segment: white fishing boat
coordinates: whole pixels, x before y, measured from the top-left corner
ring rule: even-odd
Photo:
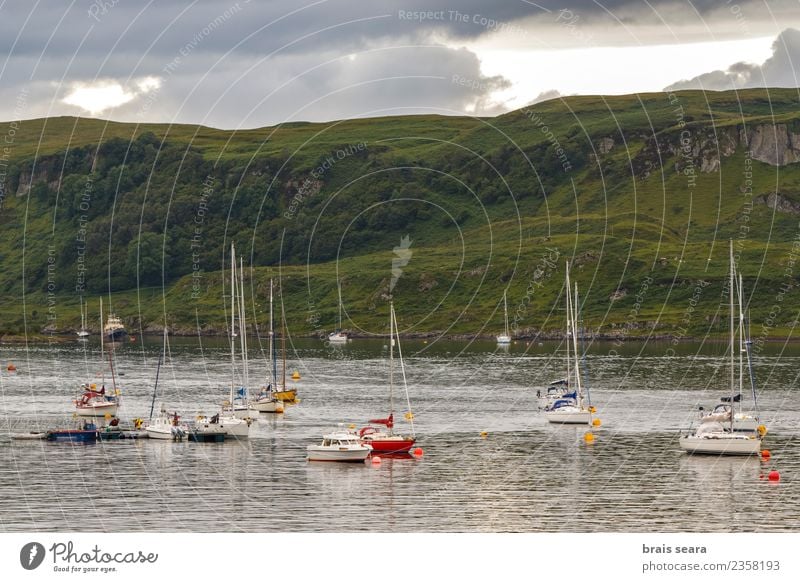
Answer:
[[[159,414],[146,426],[145,430],[149,438],[164,440],[175,440],[180,441],[188,434],[189,428],[186,424],[180,422],[181,419],[177,412],[169,413],[162,407]]]
[[[505,291],[503,296],[504,308],[504,333],[497,336],[497,345],[509,345],[512,340],[510,333],[508,320],[507,299],[507,295]]]
[[[250,408],[258,412],[269,413],[284,413],[284,403],[276,398],[274,392],[277,385],[277,358],[273,319],[273,281],[270,279],[270,296],[269,339],[269,356],[268,360],[269,370],[269,381],[267,385],[262,387],[250,404]],[[284,344],[283,355],[283,383],[285,386],[285,346]]]
[[[546,408],[544,414],[547,421],[553,424],[575,424],[588,425],[592,423],[593,408],[588,400],[588,390],[585,402],[584,387],[581,376],[581,370],[580,353],[578,347],[578,334],[577,315],[579,302],[577,284],[575,284],[573,295],[569,274],[569,264],[567,261],[565,290],[567,319],[566,323],[567,365],[566,385],[574,387],[574,391],[566,393]]]
[[[103,333],[106,339],[111,342],[120,342],[125,340],[128,334],[121,319],[111,312],[103,329]]]
[[[742,277],[736,273],[733,251],[733,244],[731,240],[729,250],[730,258],[729,293],[730,339],[729,343],[730,363],[730,396],[726,398],[709,413],[702,414],[698,427],[694,431],[681,435],[679,441],[681,449],[692,454],[737,455],[751,455],[760,453],[762,440],[766,432],[766,428],[758,422],[757,393],[750,354],[750,342],[746,335],[746,323],[743,308],[743,288]],[[744,378],[744,358],[746,354],[753,398],[754,414],[750,415],[736,410],[737,406],[741,407]],[[737,382],[736,373],[737,367],[736,356],[737,336],[739,351],[739,377]],[[738,326],[736,319],[736,311],[734,305],[734,294],[738,303]]]
[[[348,334],[342,331],[342,317],[343,307],[341,293],[341,285],[338,285],[339,312],[338,319],[338,328],[328,336],[328,341],[333,344],[344,344],[348,342],[349,338]]]
[[[351,432],[340,429],[335,432],[324,435],[320,444],[307,446],[307,457],[309,461],[363,462],[373,450],[370,446],[362,443],[357,435]]]

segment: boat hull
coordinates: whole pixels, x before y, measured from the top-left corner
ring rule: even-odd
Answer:
[[[759,454],[761,449],[761,439],[736,436],[714,437],[684,436],[680,438],[680,445],[683,450],[690,454],[721,455],[740,455],[742,456]]]
[[[182,440],[186,435],[187,431],[180,427],[147,427],[145,430],[148,436],[148,438],[160,440]]]
[[[349,341],[349,337],[347,335],[339,333],[335,333],[328,336],[328,342],[338,344],[345,344]]]
[[[107,341],[114,342],[122,342],[126,340],[128,336],[127,330],[122,329],[104,332],[105,337]]]
[[[296,403],[297,393],[295,389],[280,391],[274,393],[274,397],[279,401],[289,403]]]
[[[266,413],[283,413],[285,409],[282,401],[270,399],[256,401],[251,404],[251,408],[256,411]]]
[[[502,335],[501,335],[497,337],[497,344],[500,345],[509,345],[512,341],[510,336]]]
[[[17,440],[39,440],[47,438],[48,433],[44,432],[29,432],[27,433],[13,433],[11,436],[12,439]]]
[[[568,424],[591,425],[591,413],[587,410],[559,408],[555,410],[545,412],[545,417],[550,424]]]
[[[84,406],[76,406],[76,415],[82,417],[88,417],[103,418],[107,415],[116,416],[118,411],[118,403],[103,403],[101,404],[91,404]]]
[[[55,430],[48,433],[47,438],[48,440],[58,442],[94,442],[99,440],[98,430]]]
[[[356,448],[341,448],[337,449],[329,447],[324,447],[317,445],[312,445],[307,447],[308,461],[350,462],[355,463],[360,462],[364,462],[369,455],[371,451],[370,447]]]
[[[372,439],[366,438],[362,439],[362,443],[370,446],[373,450],[373,454],[394,454],[409,453],[415,443],[415,439],[411,438],[393,437],[395,438],[380,438]]]

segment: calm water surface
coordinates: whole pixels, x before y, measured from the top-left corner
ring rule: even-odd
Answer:
[[[103,365],[97,344],[72,344],[1,347],[0,405],[0,531],[376,531],[399,532],[438,531],[790,531],[800,522],[798,431],[800,403],[796,392],[800,346],[769,345],[755,358],[762,418],[770,430],[765,445],[774,454],[768,464],[757,459],[688,457],[678,449],[678,431],[695,419],[697,405],[710,406],[729,390],[724,344],[671,346],[658,344],[593,345],[587,357],[588,381],[601,423],[593,446],[583,443],[584,428],[549,426],[536,409],[536,388],[564,375],[563,349],[557,342],[529,346],[521,342],[499,352],[493,343],[403,342],[408,380],[421,458],[385,459],[379,466],[306,462],[305,447],[339,422],[360,424],[387,412],[387,363],[382,340],[362,340],[334,350],[310,339],[293,343],[288,366],[303,376],[296,384],[303,401],[280,416],[262,415],[247,441],[205,444],[134,440],[83,445],[11,440],[9,433],[66,426],[71,418],[70,400],[81,382],[99,381]],[[212,412],[227,395],[230,378],[229,348],[224,341],[203,339],[172,340],[171,357],[161,371],[160,402],[192,419],[199,411]],[[160,341],[150,339],[116,349],[124,419],[148,416]],[[252,350],[251,377],[265,375],[266,363],[257,350]],[[781,471],[781,483],[770,483],[762,477],[772,468]],[[15,375],[5,371],[8,361],[18,366]]]

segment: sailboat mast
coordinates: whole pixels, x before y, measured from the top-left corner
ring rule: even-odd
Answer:
[[[567,384],[568,388],[572,388],[571,369],[570,340],[570,296],[571,292],[570,288],[569,271],[569,263],[567,260],[566,265],[566,279],[565,286],[566,308],[566,350],[567,356],[566,360],[567,368]]]
[[[269,328],[269,345],[270,359],[271,379],[270,383],[273,390],[277,390],[277,362],[275,348],[274,328],[273,319],[273,280],[270,278],[270,295],[269,318],[270,323]]]
[[[509,330],[508,318],[507,303],[507,292],[504,291],[504,314],[505,326],[505,330],[504,332],[505,336],[510,337]]]
[[[232,242],[231,247],[231,329],[230,334],[231,356],[231,375],[230,394],[229,401],[232,408],[233,406],[235,375],[235,302],[236,298],[235,257],[235,252],[234,245]]]
[[[104,350],[104,335],[103,310],[103,304],[102,297],[100,297],[100,330],[101,350],[101,354]]]
[[[575,283],[574,290],[574,300],[571,307],[572,309],[571,317],[572,321],[572,333],[573,351],[575,360],[574,365],[578,396],[578,403],[581,408],[583,405],[583,401],[582,384],[580,374],[578,340],[578,331],[576,321],[576,315],[578,300],[578,294],[577,283]]]
[[[389,402],[390,414],[393,414],[393,369],[394,365],[393,358],[394,336],[394,313],[393,302],[390,301],[390,338],[389,348],[390,352],[389,357]]]
[[[243,259],[240,257],[239,280],[239,308],[240,334],[241,351],[243,368],[243,385],[245,392],[245,398],[249,385],[248,362],[247,344],[246,319],[244,293],[244,278]]]
[[[162,361],[165,356],[166,350],[167,332],[167,328],[165,324],[164,333],[162,351],[159,357],[152,399],[149,417],[149,420],[152,421],[159,380],[160,372],[160,368],[162,364]]]
[[[341,285],[339,282],[337,285],[338,290],[339,310],[338,328],[337,331],[340,332],[342,331],[342,304]]]
[[[735,405],[734,399],[735,379],[734,328],[734,303],[733,299],[734,287],[734,266],[733,241],[730,240],[729,248],[730,262],[729,285],[729,292],[730,344],[730,378],[731,400],[731,411],[730,420],[731,430],[733,430],[733,413]]]
[[[281,316],[282,314],[281,323],[281,340],[282,362],[282,379],[281,390],[284,391],[286,390],[286,346],[285,342],[286,338],[285,317],[284,307],[283,306],[283,301],[281,301]]]
[[[412,436],[415,437],[415,432],[413,418],[413,414],[411,410],[410,399],[408,391],[407,380],[404,365],[398,327],[396,319],[396,315],[392,304],[391,311],[391,315],[394,326],[394,331],[397,342],[398,352],[406,399],[408,415],[405,417],[409,420]]]

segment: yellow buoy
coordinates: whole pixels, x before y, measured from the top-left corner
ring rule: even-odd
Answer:
[[[596,408],[594,406],[590,406],[588,409],[590,413],[596,413]]]
[[[481,438],[487,438],[488,436],[488,432],[486,431],[481,431],[480,434]]]
[[[350,430],[354,430],[356,427],[356,425],[354,424],[350,424],[349,426],[348,424],[348,429]]]
[[[404,418],[409,421],[413,420],[414,418],[414,417],[413,413],[409,411],[410,412],[405,413]]]
[[[763,437],[764,436],[768,433],[767,429],[765,425],[760,425],[757,427],[757,431],[759,435]]]
[[[589,444],[593,443],[595,439],[594,435],[590,432],[586,432],[584,435],[584,441],[588,444]]]
[[[597,427],[601,426],[601,421],[599,418],[595,418],[592,422],[592,426]]]
[[[292,379],[295,380],[299,380],[301,377],[298,371],[295,370],[292,375]]]

